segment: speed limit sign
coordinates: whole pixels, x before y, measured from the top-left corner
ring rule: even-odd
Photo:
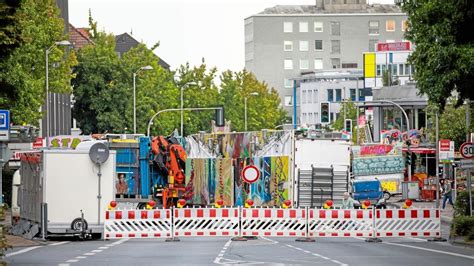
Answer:
[[[463,143],[460,147],[460,153],[462,157],[466,159],[470,159],[474,158],[474,144],[470,142],[465,142],[467,143]]]

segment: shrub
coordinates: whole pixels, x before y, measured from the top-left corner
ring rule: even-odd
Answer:
[[[456,216],[453,221],[454,233],[458,236],[465,236],[467,240],[474,240],[474,216]]]
[[[468,191],[459,191],[457,195],[456,201],[454,207],[455,212],[455,216],[464,216],[469,215],[469,202],[468,197],[469,199]],[[474,201],[474,192],[472,192],[472,197]]]

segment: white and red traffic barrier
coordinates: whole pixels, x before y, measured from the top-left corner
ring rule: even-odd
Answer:
[[[439,209],[377,209],[375,212],[375,221],[376,237],[441,237],[440,231],[441,229],[440,211]]]
[[[306,237],[306,209],[287,208],[251,208],[247,209],[242,209],[241,226],[241,230],[242,236],[256,236],[287,237]]]
[[[239,208],[187,208],[181,209],[173,209],[173,226],[174,236],[178,237],[197,236],[238,236],[239,232]]]
[[[357,210],[353,209],[349,210],[341,209],[309,209],[308,226],[308,231],[309,237],[372,237],[373,233],[373,214],[371,209],[363,209]]]
[[[131,238],[166,238],[171,236],[171,230],[172,226],[171,219],[171,210],[167,209],[155,209],[153,210],[110,210],[106,211],[104,226],[104,239]]]

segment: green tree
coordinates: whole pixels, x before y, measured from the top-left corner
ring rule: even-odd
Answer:
[[[455,91],[459,95],[457,105],[462,104],[465,99],[474,99],[474,91],[471,86],[474,82],[474,32],[471,27],[474,23],[474,6],[471,1],[465,0],[405,0],[401,3],[402,9],[408,16],[408,30],[405,36],[416,44],[416,48],[409,59],[416,70],[414,76],[421,93],[428,95],[430,102],[439,106],[442,111],[447,100]]]
[[[8,55],[0,61],[1,70],[0,75],[0,107],[12,110],[12,121],[17,124],[30,124],[37,125],[42,114],[38,111],[45,101],[45,52],[54,42],[68,39],[63,35],[64,29],[64,24],[54,0],[40,0],[38,1],[22,1],[19,7],[10,19],[14,21],[14,25],[10,24],[7,28],[12,26],[13,39],[24,41],[18,46],[14,45]],[[73,76],[72,67],[77,63],[74,52],[57,47],[53,47],[49,55],[50,66],[49,71],[49,86],[51,92],[70,92],[70,81]],[[20,36],[16,36],[18,29],[21,29]]]
[[[226,71],[222,73],[220,77],[221,81],[221,89],[219,95],[219,100],[225,107],[225,115],[227,120],[231,120],[231,124],[232,130],[239,131],[244,131],[244,122],[245,113],[244,106],[245,98],[247,98],[247,127],[249,131],[260,130],[266,128],[270,129],[284,123],[287,114],[280,105],[281,102],[277,92],[273,88],[269,89],[266,83],[258,81],[254,75],[250,72],[244,70],[239,72]],[[253,93],[259,94],[254,96]]]
[[[349,100],[344,101],[346,102],[341,102],[340,112],[338,117],[331,126],[336,130],[344,130],[345,125],[344,124],[344,118],[353,120],[353,133],[356,122],[356,118],[357,112],[354,102],[353,102]]]

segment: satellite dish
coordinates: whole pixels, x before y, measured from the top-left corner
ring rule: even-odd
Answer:
[[[102,164],[107,161],[107,160],[109,156],[109,150],[107,146],[103,143],[96,143],[91,146],[89,153],[90,158],[94,163],[98,164]]]

